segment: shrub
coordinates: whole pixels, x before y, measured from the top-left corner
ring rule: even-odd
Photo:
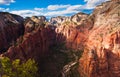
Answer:
[[[34,60],[30,59],[24,63],[20,63],[20,61],[21,60],[17,59],[13,61],[10,61],[10,59],[6,57],[4,57],[0,59],[0,73],[1,77],[35,77],[37,74],[37,69],[38,71],[37,66]]]

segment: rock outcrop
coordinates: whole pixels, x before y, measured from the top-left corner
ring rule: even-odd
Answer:
[[[81,13],[82,12],[78,13],[72,16],[68,17],[63,16],[53,17],[50,19],[50,23],[51,23],[56,26],[59,26],[63,24],[63,23],[70,22],[76,23],[77,25],[81,24],[84,20],[87,20],[85,19],[89,16],[87,15],[89,14]]]
[[[0,53],[6,51],[8,48],[9,47],[14,43],[19,36],[23,35],[24,31],[24,28],[23,23],[24,19],[21,17],[16,15],[10,14],[6,12],[1,12],[0,15]]]
[[[68,48],[79,49],[81,50],[83,48],[84,44],[85,40],[86,42],[87,37],[89,34],[89,30],[92,29],[94,21],[93,23],[92,19],[93,21],[93,17],[92,16],[88,16],[88,15],[83,13],[79,13],[77,14],[73,16],[72,16],[70,20],[73,20],[71,21],[66,21],[61,24],[61,25],[56,28],[57,37],[56,35],[56,37],[57,41],[61,41],[66,43],[66,45]]]
[[[50,51],[49,48],[54,44],[56,33],[55,35],[55,30],[50,27],[51,26],[44,28],[45,27],[41,28],[40,26],[39,24],[39,26],[29,33],[30,32],[25,31],[27,32],[24,34],[24,35],[17,39],[17,40],[16,44],[10,47],[7,52],[2,55],[5,56],[6,56],[10,58],[10,59],[14,59],[18,58],[22,60],[23,61],[24,61],[30,58],[33,58],[37,61],[41,60],[41,58],[47,55],[49,55]],[[30,26],[32,26],[27,24],[30,22],[32,21],[30,20],[28,21],[27,19],[28,22],[27,22],[25,26],[27,25]],[[26,30],[26,26],[25,28],[25,30]],[[33,26],[35,26],[34,24]]]
[[[56,26],[58,26],[62,24],[62,23],[66,21],[70,21],[70,18],[68,17],[63,16],[59,16],[57,17],[53,17],[50,19],[50,23]]]
[[[38,16],[34,16],[26,18],[24,23],[25,27],[25,33],[29,33],[33,31],[39,27],[41,27],[41,28],[45,26],[45,24],[46,20],[47,22],[46,17],[42,16],[36,17]]]
[[[94,11],[92,15],[94,18],[94,25],[92,29],[90,30],[88,39],[87,40],[85,44],[85,47],[83,55],[81,59],[79,60],[80,62],[79,70],[80,72],[83,76],[92,77],[120,77],[120,44],[120,1],[110,1],[108,2],[102,3],[102,5],[97,6]]]
[[[63,51],[57,49],[61,47],[55,47],[56,48],[53,53],[49,55],[50,51],[52,51],[51,47],[54,47],[55,43],[59,43],[57,45],[63,42],[67,47],[69,49],[80,50],[84,50],[82,57],[79,60],[79,69],[78,69],[81,76],[86,77],[120,77],[120,8],[120,1],[118,0],[113,0],[103,3],[96,7],[92,14],[88,15],[89,14],[79,13],[70,17],[57,17],[51,18],[51,19],[49,23],[51,23],[46,25],[46,19],[44,16],[40,17],[33,16],[33,17],[25,19],[24,26],[19,23],[23,23],[23,19],[21,17],[14,15],[5,13],[4,15],[0,13],[0,18],[1,16],[0,23],[0,32],[1,30],[0,37],[0,50],[3,50],[9,47],[7,51],[1,56],[6,56],[10,58],[10,59],[14,59],[18,58],[24,61],[30,58],[34,58],[39,64],[42,69],[40,72],[44,73],[43,76],[49,75],[53,76],[58,77],[60,73],[61,65],[64,66],[66,56],[67,51],[64,53],[64,49]],[[17,38],[17,41],[10,47],[9,48],[10,45],[14,39],[15,41]],[[25,32],[23,36],[19,37],[24,31],[26,31]],[[39,62],[42,58],[43,60],[43,64]],[[78,60],[75,60],[76,65],[77,64]],[[58,66],[55,62],[59,62]],[[48,60],[47,61],[45,56],[47,56]],[[53,24],[55,26],[50,26]],[[65,55],[63,57],[63,52]],[[47,69],[47,73],[46,75],[46,71]],[[70,66],[67,67],[71,68]]]
[[[71,22],[74,22],[78,25],[82,23],[82,22],[86,20],[86,19],[89,15],[84,13],[80,13],[82,12],[78,13],[70,17]]]

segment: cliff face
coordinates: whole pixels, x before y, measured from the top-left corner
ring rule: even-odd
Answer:
[[[33,59],[35,60],[38,65],[39,72],[40,76],[45,77],[58,77],[58,75],[60,75],[62,67],[63,67],[66,60],[66,55],[62,54],[64,53],[59,53],[59,52],[56,48],[55,50],[56,44],[55,46],[56,40],[56,34],[55,29],[54,27],[49,25],[49,26],[42,25],[38,24],[41,23],[43,23],[43,21],[41,21],[38,19],[34,20],[34,22],[31,18],[27,18],[29,19],[26,19],[24,24],[25,28],[25,32],[24,35],[17,39],[17,40],[16,44],[12,46],[3,54],[1,55],[4,56],[8,57],[12,60],[16,59],[20,59],[23,62],[27,60],[32,58]],[[40,22],[38,23],[37,20],[38,21]]]
[[[43,17],[38,17],[34,16],[30,18],[27,18],[24,23],[24,28],[21,23],[23,23],[23,19],[21,17],[9,14],[0,14],[1,19],[0,20],[0,32],[1,30],[0,37],[0,50],[2,51],[7,48],[10,48],[1,56],[6,56],[12,59],[20,58],[23,62],[24,61],[30,58],[34,58],[38,63],[40,61],[39,60],[43,59],[43,63],[39,63],[42,70],[40,72],[44,73],[43,76],[51,75],[51,77],[56,76],[54,77],[58,77],[61,72],[62,67],[64,66],[66,61],[65,62],[66,55],[66,53],[70,53],[68,55],[74,53],[73,56],[74,58],[75,54],[75,53],[71,51],[72,53],[66,52],[64,54],[63,50],[61,53],[62,48],[61,50],[59,46],[55,46],[56,41],[59,44],[63,42],[64,42],[68,49],[80,50],[84,50],[82,57],[79,59],[79,70],[80,75],[90,77],[120,77],[120,8],[120,1],[118,0],[114,0],[112,1],[106,2],[96,7],[92,14],[88,15],[83,13],[79,13],[70,17],[57,17],[52,18],[50,23],[55,26],[46,25],[46,18],[42,16]],[[17,38],[17,42],[13,42],[12,47],[9,47],[10,45],[14,39],[15,41]],[[54,45],[56,49],[50,54],[52,50],[51,47],[54,49]],[[23,36],[19,37],[23,32],[25,32]],[[48,60],[47,61],[45,56],[47,56]],[[70,70],[68,65],[68,69],[65,70]],[[75,61],[76,64],[78,61]]]
[[[16,44],[13,46],[9,48],[7,52],[2,55],[5,56],[6,56],[12,59],[14,59],[18,58],[24,61],[25,60],[30,59],[28,58],[33,58],[38,61],[40,60],[38,59],[40,59],[46,55],[48,55],[50,52],[49,48],[54,44],[55,36],[56,35],[54,29],[51,29],[51,27],[48,27],[44,28],[39,25],[35,28],[32,30],[34,31],[28,32],[26,28],[29,28],[25,25],[25,33],[26,32],[23,36],[18,39],[17,40]],[[31,23],[30,25],[28,23],[32,21],[32,22],[34,21],[30,20],[28,22],[28,19],[26,23],[28,27],[29,26],[31,26]],[[35,21],[33,25],[32,23],[32,25],[35,26],[34,24],[37,24]]]
[[[38,16],[32,16],[34,17],[30,17],[26,18],[24,23],[25,29],[25,33],[29,33],[33,31],[39,27],[41,27],[41,28],[45,26],[46,18],[47,17],[42,16],[36,17]]]
[[[94,22],[91,20],[93,20],[92,16],[88,16],[88,15],[83,13],[79,13],[75,15],[70,18],[71,19],[68,19],[72,21],[64,21],[61,25],[56,28],[57,37],[56,35],[56,37],[57,41],[61,41],[66,43],[66,45],[68,48],[79,49],[83,49],[84,43],[86,41],[88,34],[89,36],[89,31],[92,27]]]
[[[0,13],[0,53],[6,51],[8,47],[12,45],[17,38],[24,33],[23,18],[19,16],[10,14],[8,13]]]
[[[57,26],[65,21],[69,19],[69,17],[61,16],[57,16],[59,17],[52,17],[50,20],[51,23]]]
[[[79,60],[80,62],[79,70],[81,74],[85,76],[85,75],[89,77],[120,77],[120,58],[120,8],[120,1],[112,1],[104,3],[103,4],[96,7],[92,15],[94,16],[94,25],[92,29],[90,30],[88,39],[87,40],[85,43],[85,47],[83,55],[81,59]]]
[[[53,17],[50,19],[50,23],[51,23],[56,26],[59,26],[67,22],[73,22],[77,24],[78,25],[79,23],[80,25],[82,21],[83,23],[84,19],[85,21],[88,16],[89,15],[81,12],[79,13],[78,13],[72,16],[68,17],[63,16]],[[68,23],[68,25],[69,25],[69,24]]]

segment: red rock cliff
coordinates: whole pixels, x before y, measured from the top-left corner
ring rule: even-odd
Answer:
[[[81,59],[79,60],[80,62],[79,70],[80,72],[83,76],[92,77],[120,77],[120,8],[120,1],[108,1],[110,2],[103,3],[103,4],[96,7],[92,15],[95,17],[94,20],[94,24],[93,29],[89,32],[89,36],[85,44],[85,47],[83,55]]]
[[[41,27],[43,28],[40,27],[40,25],[38,26],[30,32],[27,33],[27,30],[25,34],[18,39],[15,45],[9,48],[7,52],[2,55],[5,56],[6,56],[12,59],[14,59],[18,58],[22,60],[22,61],[26,60],[30,58],[33,58],[38,61],[43,57],[49,54],[50,52],[50,45],[51,47],[54,43],[56,34],[55,35],[55,30],[50,27],[50,26],[45,28]],[[31,20],[30,21],[31,23]]]
[[[68,19],[72,21],[67,21],[65,20],[61,25],[56,28],[57,37],[57,41],[62,41],[63,42],[64,41],[65,42],[67,47],[69,48],[78,49],[82,49],[84,45],[85,40],[86,41],[88,34],[89,36],[89,31],[92,27],[94,22],[92,21],[93,17],[91,16],[87,16],[89,15],[83,13],[79,13],[75,15],[70,18],[72,19]]]
[[[0,15],[0,52],[2,52],[6,51],[7,48],[11,45],[12,45],[12,44],[18,37],[24,33],[24,27],[22,23],[23,23],[23,18],[19,16],[7,13],[3,12],[1,12]]]
[[[78,49],[83,49],[84,47],[84,52],[82,56],[79,61],[79,71],[82,76],[93,77],[120,77],[120,30],[120,5],[120,1],[116,0],[114,1],[110,1],[96,7],[94,11],[91,15],[87,15],[82,13],[79,13],[79,15],[76,15],[72,16],[72,19],[68,19],[73,21],[67,21],[66,22],[67,18],[64,23],[64,21],[62,21],[62,24],[58,25],[58,27],[56,29],[52,28],[49,26],[45,28],[44,25],[43,27],[38,19],[39,18],[34,17],[29,20],[25,24],[25,35],[24,33],[23,37],[20,37],[15,45],[9,48],[7,52],[3,54],[3,56],[7,56],[11,58],[11,59],[20,58],[21,60],[25,60],[31,58],[33,58],[38,61],[39,60],[46,55],[49,54],[50,49],[49,49],[54,43],[57,40],[58,43],[63,42],[65,42],[67,47],[69,48]],[[58,17],[58,19],[61,23],[61,18],[59,19]]]

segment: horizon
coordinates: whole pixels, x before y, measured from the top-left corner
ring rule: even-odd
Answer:
[[[104,2],[109,1],[109,0],[83,0],[79,1],[79,0],[74,1],[74,0],[48,0],[47,1],[41,0],[27,1],[29,0],[24,1],[18,0],[1,0],[0,3],[0,12],[8,12],[14,14],[19,15],[25,18],[25,17],[38,16],[45,16],[47,18],[55,17],[60,16],[71,16],[77,13],[82,12],[88,14],[92,13],[93,9],[98,5]]]

